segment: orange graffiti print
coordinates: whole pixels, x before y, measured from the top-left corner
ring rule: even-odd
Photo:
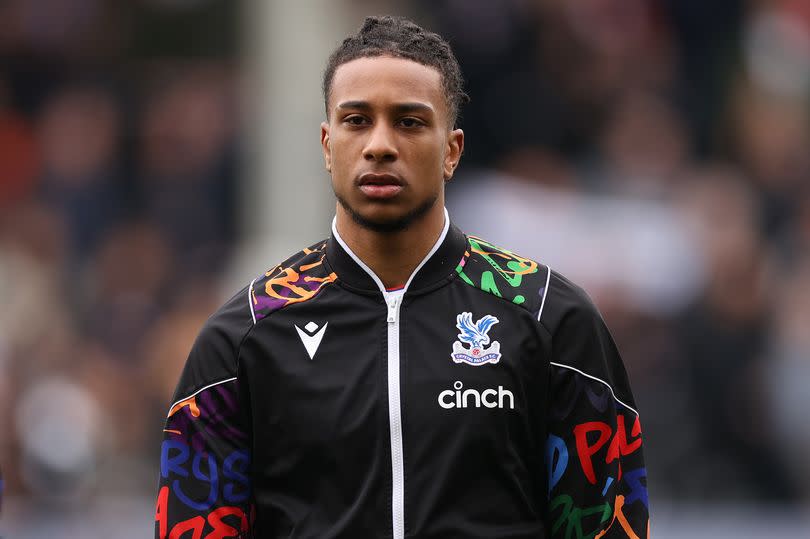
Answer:
[[[284,301],[286,305],[302,302],[310,299],[315,296],[320,289],[324,284],[332,282],[336,280],[337,276],[334,272],[324,278],[320,278],[305,276],[302,281],[300,273],[292,268],[287,268],[282,270],[282,274],[276,277],[268,279],[265,285],[265,291],[269,297]],[[312,282],[319,283],[320,285],[311,290],[300,285],[301,282]],[[276,287],[290,292],[295,295],[285,296],[275,289]]]
[[[330,283],[337,281],[337,275],[333,272],[327,273],[326,255],[323,251],[325,243],[314,249],[308,248],[288,262],[277,266],[265,273],[266,280],[262,283],[256,283],[256,287],[251,289],[250,296],[255,321],[262,319],[272,312],[290,305],[308,301],[314,297]]]
[[[168,417],[171,417],[177,412],[184,407],[188,406],[192,416],[196,418],[200,416],[200,411],[196,401],[196,396],[192,396],[177,403],[173,406],[169,412]]]
[[[626,535],[628,539],[640,539],[640,537],[635,533],[623,512],[625,497],[621,495],[616,496],[614,513],[610,523],[607,527],[596,535],[593,539],[601,539],[611,529],[617,520]],[[648,522],[646,538],[649,539],[649,520]]]

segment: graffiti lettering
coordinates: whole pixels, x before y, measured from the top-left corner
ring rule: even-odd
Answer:
[[[188,462],[191,458],[191,469],[193,477],[209,490],[204,501],[193,500],[184,490],[179,478],[172,481],[172,491],[183,504],[197,511],[207,511],[216,503],[220,492],[220,468],[218,460],[213,454],[194,451],[184,442],[180,440],[165,439],[161,447],[161,477],[168,480],[172,477],[189,478]],[[236,450],[227,455],[221,465],[222,476],[230,481],[223,482],[222,489],[223,499],[228,503],[241,503],[249,498],[249,479],[246,473],[249,463],[249,453],[245,450]],[[206,464],[207,474],[202,465],[204,460]],[[188,488],[188,482],[184,482]]]
[[[575,506],[571,497],[567,495],[561,495],[554,498],[550,503],[549,510],[551,514],[560,509],[560,516],[554,521],[550,535],[555,536],[565,525],[564,539],[583,539],[593,537],[611,517],[612,511],[610,503],[606,502],[591,507],[583,508]],[[591,530],[586,533],[582,529]]]
[[[648,496],[648,492],[646,484],[646,479],[647,475],[646,468],[638,468],[624,474],[624,481],[630,489],[630,491],[627,495],[625,502],[628,506],[639,500],[647,507],[649,507]]]
[[[223,476],[236,482],[237,483],[225,483],[223,490],[224,500],[229,503],[240,503],[246,501],[250,495],[249,488],[250,481],[247,473],[250,461],[248,452],[243,450],[237,450],[225,458],[223,465]],[[236,485],[240,485],[244,487],[241,492],[237,492]]]
[[[568,466],[568,451],[565,443],[563,439],[552,434],[548,438],[546,446],[546,460],[548,468],[548,473],[549,481],[548,490],[549,496],[553,489],[559,482]]]
[[[608,531],[618,522],[622,529],[625,535],[629,539],[640,539],[640,537],[633,529],[623,511],[625,504],[625,497],[620,495],[616,497],[614,514],[609,525],[596,535],[593,539],[600,539],[605,536]],[[649,539],[649,518],[647,521],[647,526],[646,537]]]
[[[642,441],[640,437],[641,431],[640,423],[637,416],[630,435],[635,438],[632,442],[628,444],[625,422],[625,416],[620,414],[616,416],[617,422],[615,433],[607,423],[595,421],[579,424],[573,428],[577,451],[583,472],[590,483],[596,485],[596,478],[593,463],[594,456],[610,441],[606,451],[605,462],[610,463],[622,456],[630,455],[641,447]],[[594,441],[589,441],[590,433],[598,433],[598,438]]]
[[[249,531],[249,525],[247,516],[241,508],[230,506],[220,507],[205,515],[198,515],[174,524],[169,531],[168,515],[167,511],[169,494],[169,488],[165,486],[160,489],[156,507],[155,518],[158,528],[159,539],[182,539],[187,532],[191,532],[191,539],[223,539],[237,537],[240,533]],[[203,538],[206,523],[211,527],[211,531]],[[229,518],[230,524],[224,521]]]

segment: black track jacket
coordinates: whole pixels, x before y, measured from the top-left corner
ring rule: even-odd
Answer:
[[[602,319],[584,292],[548,267],[462,233],[447,220],[440,239],[402,290],[386,291],[377,277],[352,253],[334,229],[330,239],[305,249],[253,281],[208,319],[192,349],[168,413],[161,450],[160,483],[155,519],[156,538],[351,538],[488,539],[648,537],[648,503],[640,424],[620,356]]]

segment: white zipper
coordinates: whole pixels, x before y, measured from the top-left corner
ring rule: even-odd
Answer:
[[[392,513],[393,539],[404,539],[404,462],[400,384],[400,308],[403,292],[394,294],[386,292],[384,294],[388,308],[387,325],[387,338],[388,344],[387,357],[389,418],[392,468]]]
[[[393,539],[405,539],[405,512],[404,508],[405,498],[404,463],[400,377],[400,311],[402,300],[412,280],[422,267],[438,249],[446,237],[450,226],[449,216],[445,208],[444,212],[445,218],[443,229],[435,244],[411,274],[403,289],[393,292],[388,292],[379,277],[344,243],[337,230],[335,217],[332,224],[333,235],[340,245],[353,259],[376,283],[382,294],[387,306],[387,343],[388,401],[392,470],[392,498],[391,502]]]
[[[387,323],[397,323],[398,319],[399,309],[401,294],[396,294],[386,293],[386,301],[388,308]]]

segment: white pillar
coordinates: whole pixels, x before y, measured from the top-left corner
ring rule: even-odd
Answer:
[[[393,2],[385,0],[245,0],[243,5],[245,98],[245,145],[243,182],[240,186],[239,213],[244,234],[242,243],[237,252],[224,289],[232,292],[261,272],[311,243],[328,236],[334,211],[334,199],[328,175],[324,168],[319,140],[320,124],[325,118],[321,87],[323,71],[330,53],[347,35],[360,27],[365,15],[398,12]]]
[[[321,83],[322,73],[329,54],[356,22],[347,17],[346,0],[246,0],[244,5],[245,55],[243,66],[246,108],[244,113],[245,143],[243,182],[240,187],[239,212],[244,236],[226,287],[243,282],[313,242],[328,236],[330,222],[334,212],[334,201],[328,175],[324,169],[319,140],[319,126],[324,117]]]

